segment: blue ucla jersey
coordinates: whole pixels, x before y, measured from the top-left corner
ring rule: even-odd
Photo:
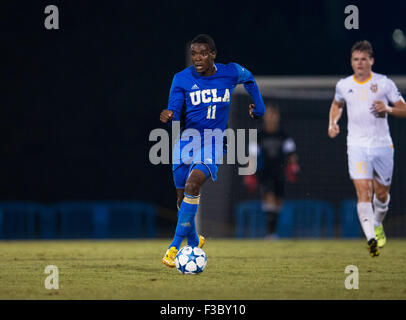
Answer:
[[[175,73],[170,91],[168,109],[174,112],[174,120],[180,120],[183,105],[186,104],[186,109],[184,129],[192,128],[198,130],[202,135],[205,129],[220,129],[223,131],[226,129],[228,118],[232,93],[238,84],[243,84],[248,93],[251,95],[255,104],[254,115],[261,116],[264,114],[265,108],[263,100],[253,76],[248,70],[235,63],[224,64],[216,63],[216,73],[211,76],[202,76],[191,66],[176,74]]]
[[[182,139],[177,139],[173,155],[173,171],[177,170],[183,164],[202,163],[208,166],[212,179],[216,179],[217,164],[222,163],[223,151],[223,134],[227,125],[232,94],[237,84],[242,84],[254,100],[255,105],[254,114],[259,117],[263,115],[265,110],[263,100],[253,76],[248,70],[235,63],[226,64],[215,64],[216,72],[213,76],[202,76],[191,66],[176,74],[173,80],[170,92],[168,109],[174,112],[174,121],[180,121],[183,106],[186,105],[185,116],[183,126]],[[184,183],[189,169],[185,168],[176,172],[175,179],[175,185],[180,188]],[[204,135],[206,128],[213,132],[220,131],[221,135],[218,140]],[[192,152],[183,152],[191,147],[189,142],[194,140],[197,134],[200,139],[199,146],[195,145]],[[179,178],[183,182],[176,182]]]

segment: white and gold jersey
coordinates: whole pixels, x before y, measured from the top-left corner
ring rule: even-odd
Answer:
[[[394,82],[384,75],[371,72],[371,76],[363,82],[358,82],[353,75],[339,81],[336,86],[336,90],[334,99],[338,102],[345,102],[347,107],[348,125],[347,146],[380,147],[392,145],[392,141],[387,120],[387,114],[381,115],[374,112],[373,105],[374,101],[379,100],[384,102],[385,104],[398,102],[399,100],[403,99]]]

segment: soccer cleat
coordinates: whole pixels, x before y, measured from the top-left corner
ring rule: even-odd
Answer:
[[[175,259],[178,252],[178,250],[174,247],[170,247],[166,252],[166,253],[162,260],[162,263],[171,268],[175,267]]]
[[[374,228],[375,232],[375,237],[377,241],[378,245],[379,248],[383,248],[386,243],[386,237],[384,231],[382,223],[380,226]]]
[[[203,248],[204,245],[206,241],[204,237],[205,236],[199,235],[199,242],[198,246],[199,248]]]
[[[378,244],[375,238],[371,238],[367,243],[367,247],[372,258],[373,257],[379,256]]]

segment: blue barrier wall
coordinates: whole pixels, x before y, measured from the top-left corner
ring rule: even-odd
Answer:
[[[64,202],[49,206],[27,202],[6,202],[0,203],[0,239],[68,239],[91,238],[95,239],[114,238],[156,238],[156,209],[154,205],[138,202],[111,202]],[[290,200],[284,202],[277,224],[277,236],[283,238],[308,237],[312,238],[329,237],[337,236],[347,238],[356,238],[362,236],[362,231],[358,219],[355,200],[346,200],[342,202],[339,208],[333,208],[328,202],[319,200]],[[253,238],[264,237],[266,232],[266,215],[262,210],[260,201],[255,200],[241,203],[237,206],[235,214],[235,236],[241,238]]]
[[[156,216],[156,208],[152,204],[137,202],[68,202],[60,203],[50,206],[46,206],[35,203],[21,202],[6,202],[0,203],[0,239],[61,239],[94,238],[100,239],[107,238],[152,238],[156,236],[155,220]]]
[[[355,200],[346,200],[342,202],[340,208],[336,209],[327,202],[319,200],[309,200],[286,200],[283,205],[280,213],[277,225],[277,236],[281,238],[318,238],[323,237],[328,238],[336,236],[348,238],[355,238],[361,236],[361,228],[358,219]],[[266,214],[261,210],[261,201],[255,200],[241,203],[237,206],[235,214],[236,222],[236,237],[243,238],[253,238],[264,237],[266,232]],[[339,232],[335,232],[337,228]]]

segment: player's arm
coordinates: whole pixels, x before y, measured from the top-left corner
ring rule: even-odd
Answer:
[[[401,94],[397,88],[395,84],[391,79],[387,79],[386,96],[389,102],[391,102],[393,106],[392,107],[387,105],[382,101],[378,100],[374,102],[373,106],[375,111],[378,113],[384,114],[387,113],[393,116],[398,117],[406,118],[406,104]]]
[[[180,80],[178,79],[178,75],[175,75],[173,79],[170,91],[169,97],[168,108],[163,110],[160,115],[160,121],[165,123],[172,120],[179,120],[182,108],[185,98],[185,94],[183,89],[180,85]]]
[[[382,101],[378,100],[374,102],[374,108],[376,112],[381,113],[387,113],[393,116],[398,117],[406,118],[406,104],[403,99],[402,99],[398,101],[394,103],[393,102],[393,107],[387,105]]]
[[[253,76],[250,71],[246,69],[235,63],[232,63],[235,67],[237,71],[237,84],[243,84],[245,89],[250,95],[255,103],[249,105],[249,114],[251,118],[259,118],[263,116],[265,112],[265,107],[262,96],[260,92],[256,82]]]
[[[345,101],[343,95],[342,83],[343,83],[341,79],[340,81],[338,81],[335,89],[335,93],[334,98],[331,105],[329,113],[329,119],[328,134],[330,138],[334,138],[339,134],[340,130],[338,123],[342,115],[344,104],[345,106]]]
[[[166,123],[174,118],[174,114],[172,110],[165,109],[161,111],[160,116],[160,121],[164,123]]]
[[[338,123],[342,115],[344,104],[344,102],[339,102],[334,99],[331,105],[329,113],[329,119],[328,134],[330,138],[334,138],[339,134],[340,130]]]

